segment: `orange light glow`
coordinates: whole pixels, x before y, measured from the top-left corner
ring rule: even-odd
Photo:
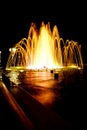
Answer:
[[[24,68],[22,67],[29,69],[54,69],[61,68],[64,66],[73,66],[71,65],[82,68],[83,66],[82,58],[81,53],[81,47],[77,42],[66,40],[65,44],[64,41],[62,38],[60,38],[57,26],[55,25],[53,28],[53,30],[51,30],[49,21],[48,24],[44,24],[44,22],[42,22],[41,26],[38,32],[38,29],[37,31],[36,24],[32,23],[30,29],[29,28],[28,38],[23,38],[20,42],[16,43],[14,47],[12,48],[15,48],[15,51],[10,52],[10,54],[7,62],[6,69],[14,67],[21,68],[19,67]]]

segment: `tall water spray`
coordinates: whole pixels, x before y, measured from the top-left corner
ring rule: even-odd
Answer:
[[[32,23],[30,29],[29,28],[28,38],[23,38],[17,43],[16,43],[10,51],[10,56],[9,54],[8,60],[6,65],[6,69],[11,69],[16,68],[21,69],[19,68],[28,69],[45,69],[43,68],[50,69],[57,69],[63,67],[72,67],[83,68],[83,64],[81,52],[81,45],[77,44],[79,43],[72,40],[71,41],[67,40],[64,42],[65,41],[61,38],[60,38],[58,29],[56,25],[53,28],[53,30],[51,30],[49,21],[48,24],[44,24],[44,22],[43,21],[39,30],[38,30],[35,23]]]

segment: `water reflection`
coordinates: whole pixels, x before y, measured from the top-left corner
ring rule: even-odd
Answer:
[[[16,99],[16,96],[21,97],[20,88],[20,87],[22,88],[22,92],[25,91],[31,95],[37,100],[45,106],[47,107],[56,113],[61,115],[63,117],[70,122],[72,122],[75,126],[79,127],[81,121],[82,123],[83,119],[85,122],[84,114],[85,116],[86,110],[86,102],[85,104],[87,97],[86,91],[87,77],[87,67],[84,71],[83,69],[83,73],[78,70],[74,69],[69,69],[58,71],[53,71],[52,73],[49,71],[30,71],[26,70],[24,71],[7,71],[5,72],[6,76],[10,79],[11,82],[14,82],[14,84],[11,84],[11,87],[9,87],[10,92],[14,95]],[[58,73],[58,78],[56,79],[54,78],[54,74],[57,73]],[[24,96],[26,95],[22,95],[22,99],[23,98],[26,100]],[[29,100],[25,101],[28,102],[28,101]],[[82,114],[82,118],[81,116]]]
[[[20,72],[18,71],[13,71],[15,70],[11,71],[7,72],[9,73],[5,73],[5,74],[9,79],[13,84],[14,82],[14,85],[19,85],[21,83],[19,79]]]
[[[79,81],[80,75],[79,71],[77,70],[72,70],[58,71],[55,73],[58,73],[58,79],[55,80],[54,77],[55,72],[52,73],[49,71],[31,71],[28,70],[24,71],[10,71],[6,72],[6,76],[10,79],[10,81],[14,83],[15,84],[10,84],[17,87],[20,86],[25,90],[30,93],[33,97],[46,106],[53,106],[56,101],[57,101],[57,102],[62,100],[62,98],[64,98],[61,92],[62,88],[63,90],[65,86],[66,88],[76,83],[76,81]],[[67,96],[67,93],[63,93],[66,94]]]

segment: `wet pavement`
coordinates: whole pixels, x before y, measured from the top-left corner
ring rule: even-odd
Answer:
[[[0,113],[7,113],[6,117],[8,118],[7,122],[10,122],[9,120],[11,120],[11,121],[14,127],[14,121],[15,123],[15,127],[19,128],[28,129],[29,127],[32,129],[42,130],[46,129],[53,130],[73,130],[82,128],[80,127],[85,127],[86,123],[84,122],[86,121],[84,117],[86,116],[86,103],[85,105],[86,99],[86,79],[85,77],[83,81],[83,76],[82,74],[79,78],[76,72],[74,75],[71,72],[66,74],[66,72],[62,73],[60,72],[57,79],[54,79],[54,77],[53,73],[41,72],[37,73],[31,72],[25,71],[27,72],[21,72],[18,78],[20,80],[19,84],[16,84],[18,81],[15,83],[11,81],[5,79],[4,84],[3,83],[3,79],[0,83],[2,87],[0,87],[1,92],[0,96],[1,100],[1,109]],[[6,118],[2,119],[2,123],[6,122],[6,121]],[[8,93],[8,96],[6,96],[6,93]],[[9,123],[7,123],[9,126],[10,127]],[[4,109],[2,108],[6,108],[6,110]],[[4,114],[2,114],[1,119],[3,115]]]

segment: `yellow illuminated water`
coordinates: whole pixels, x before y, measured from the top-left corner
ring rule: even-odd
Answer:
[[[6,65],[6,69],[31,69],[35,70],[40,69],[56,69],[60,68],[73,66],[77,68],[83,68],[83,64],[81,52],[81,45],[77,44],[79,43],[72,40],[67,40],[64,42],[63,38],[60,37],[58,29],[56,25],[55,24],[52,30],[51,30],[49,21],[46,25],[43,21],[39,30],[38,30],[35,23],[32,23],[29,30],[28,37],[29,38],[23,38],[10,49],[10,54],[8,58],[7,64]]]

